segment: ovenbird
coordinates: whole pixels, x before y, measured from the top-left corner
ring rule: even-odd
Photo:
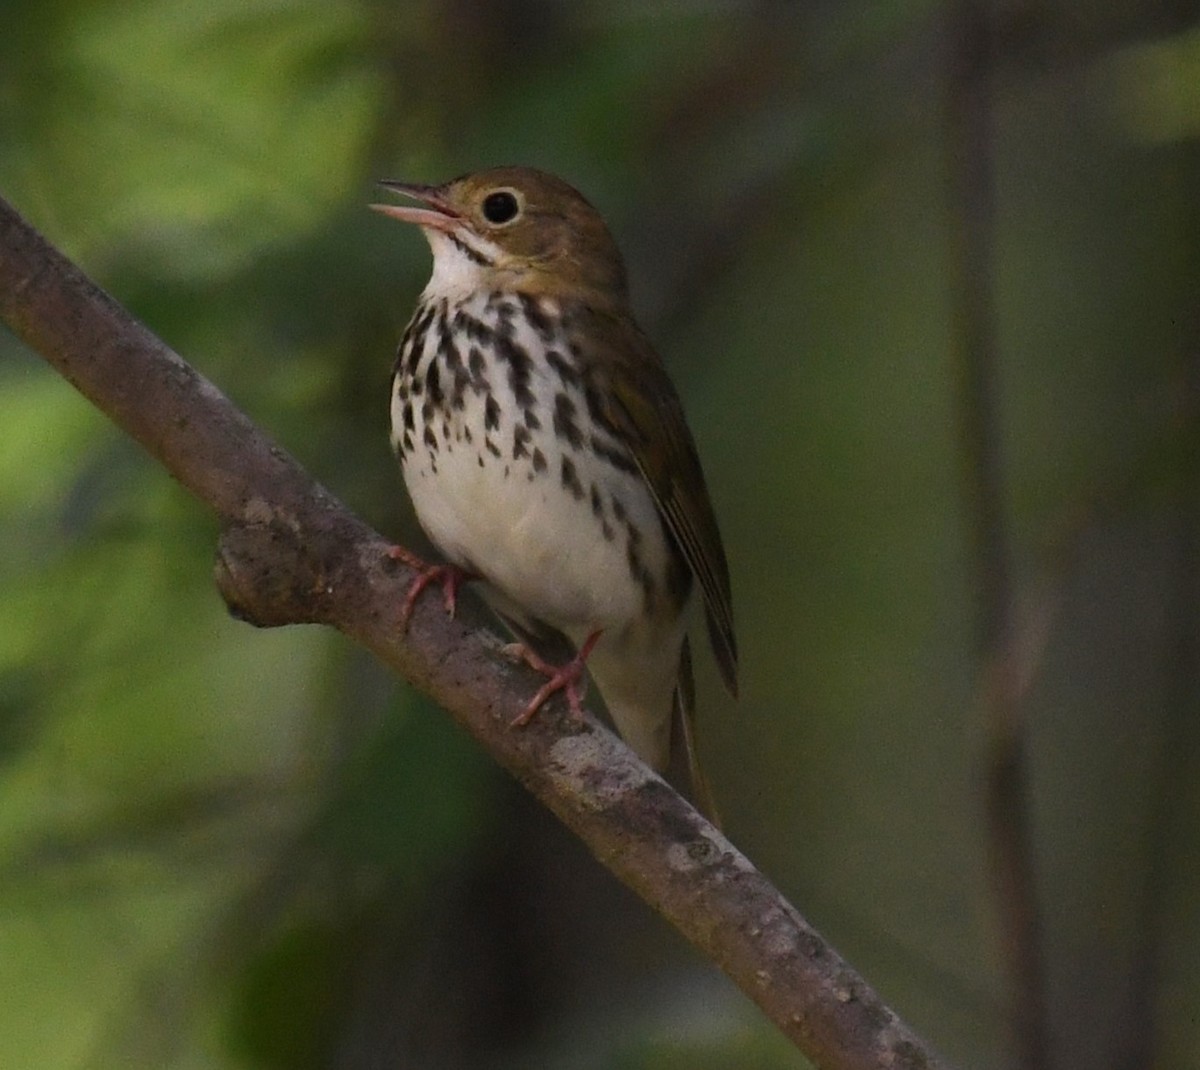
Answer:
[[[599,213],[571,186],[550,174],[522,167],[503,167],[470,174],[436,186],[387,181],[381,185],[421,205],[372,205],[387,216],[421,227],[433,253],[433,270],[395,357],[391,399],[391,436],[419,522],[450,566],[428,567],[402,550],[396,554],[421,568],[404,613],[427,582],[441,580],[451,612],[458,583],[466,578],[482,580],[484,597],[519,636],[529,641],[551,628],[567,638],[579,653],[557,669],[521,643],[520,654],[549,678],[516,721],[525,722],[549,695],[561,689],[577,712],[585,663],[619,732],[642,758],[661,771],[669,759],[673,721],[680,724],[696,791],[703,794],[692,733],[692,684],[685,622],[697,579],[717,663],[730,693],[736,693],[737,659],[727,562],[696,451],[677,395],[658,357],[632,316],[623,260]]]

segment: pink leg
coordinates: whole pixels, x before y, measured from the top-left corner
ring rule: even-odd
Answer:
[[[456,611],[458,588],[476,577],[454,565],[431,565],[404,547],[397,545],[389,548],[386,554],[389,558],[400,561],[417,572],[417,576],[411,583],[401,610],[401,631],[406,630],[417,601],[424,590],[433,583],[440,583],[443,589],[444,606],[448,615],[453,618]]]
[[[527,725],[539,708],[556,692],[565,691],[570,711],[575,717],[582,717],[582,696],[586,683],[584,676],[587,660],[603,631],[598,629],[590,635],[575,656],[566,665],[556,666],[549,664],[523,643],[510,644],[506,649],[507,653],[522,660],[536,671],[547,677],[547,681],[532,698],[522,711],[511,723],[512,728]]]

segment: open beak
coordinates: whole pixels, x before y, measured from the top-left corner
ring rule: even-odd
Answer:
[[[461,217],[445,200],[440,193],[441,187],[388,180],[383,180],[378,183],[387,189],[417,201],[426,207],[385,204],[370,204],[372,209],[397,220],[419,226],[449,232],[455,229]]]

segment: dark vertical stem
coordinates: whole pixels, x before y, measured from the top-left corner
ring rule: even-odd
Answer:
[[[1167,899],[1172,877],[1171,860],[1182,832],[1178,818],[1194,775],[1195,756],[1200,750],[1200,556],[1200,312],[1195,299],[1200,290],[1200,210],[1195,195],[1200,176],[1200,153],[1186,140],[1173,149],[1169,189],[1176,215],[1174,256],[1178,363],[1176,368],[1178,448],[1173,525],[1175,570],[1166,620],[1172,631],[1165,654],[1166,702],[1160,757],[1152,783],[1153,805],[1148,818],[1147,851],[1138,938],[1133,967],[1131,1030],[1114,1064],[1122,1070],[1129,1070],[1156,1065],[1159,1055],[1155,1026],[1156,1008],[1161,991],[1163,957],[1172,938],[1167,915]],[[1194,23],[1194,16],[1177,21],[1179,31]]]
[[[957,380],[958,428],[964,507],[970,530],[974,579],[977,590],[977,638],[987,726],[986,777],[986,828],[1004,945],[1009,965],[1017,1063],[1024,1070],[1042,1070],[1049,1065],[1039,918],[1028,799],[1026,743],[1015,642],[1010,554],[1004,516],[1004,480],[998,394],[998,359],[994,312],[995,209],[994,122],[990,80],[992,45],[988,12],[979,0],[956,0],[949,10],[946,140],[951,198],[953,346]]]

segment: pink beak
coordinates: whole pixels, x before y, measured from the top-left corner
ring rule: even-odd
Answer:
[[[427,207],[422,207],[382,204],[370,204],[372,209],[400,221],[447,232],[454,230],[461,218],[460,214],[450,207],[439,193],[441,187],[388,180],[383,180],[378,184],[390,190],[415,200]]]

